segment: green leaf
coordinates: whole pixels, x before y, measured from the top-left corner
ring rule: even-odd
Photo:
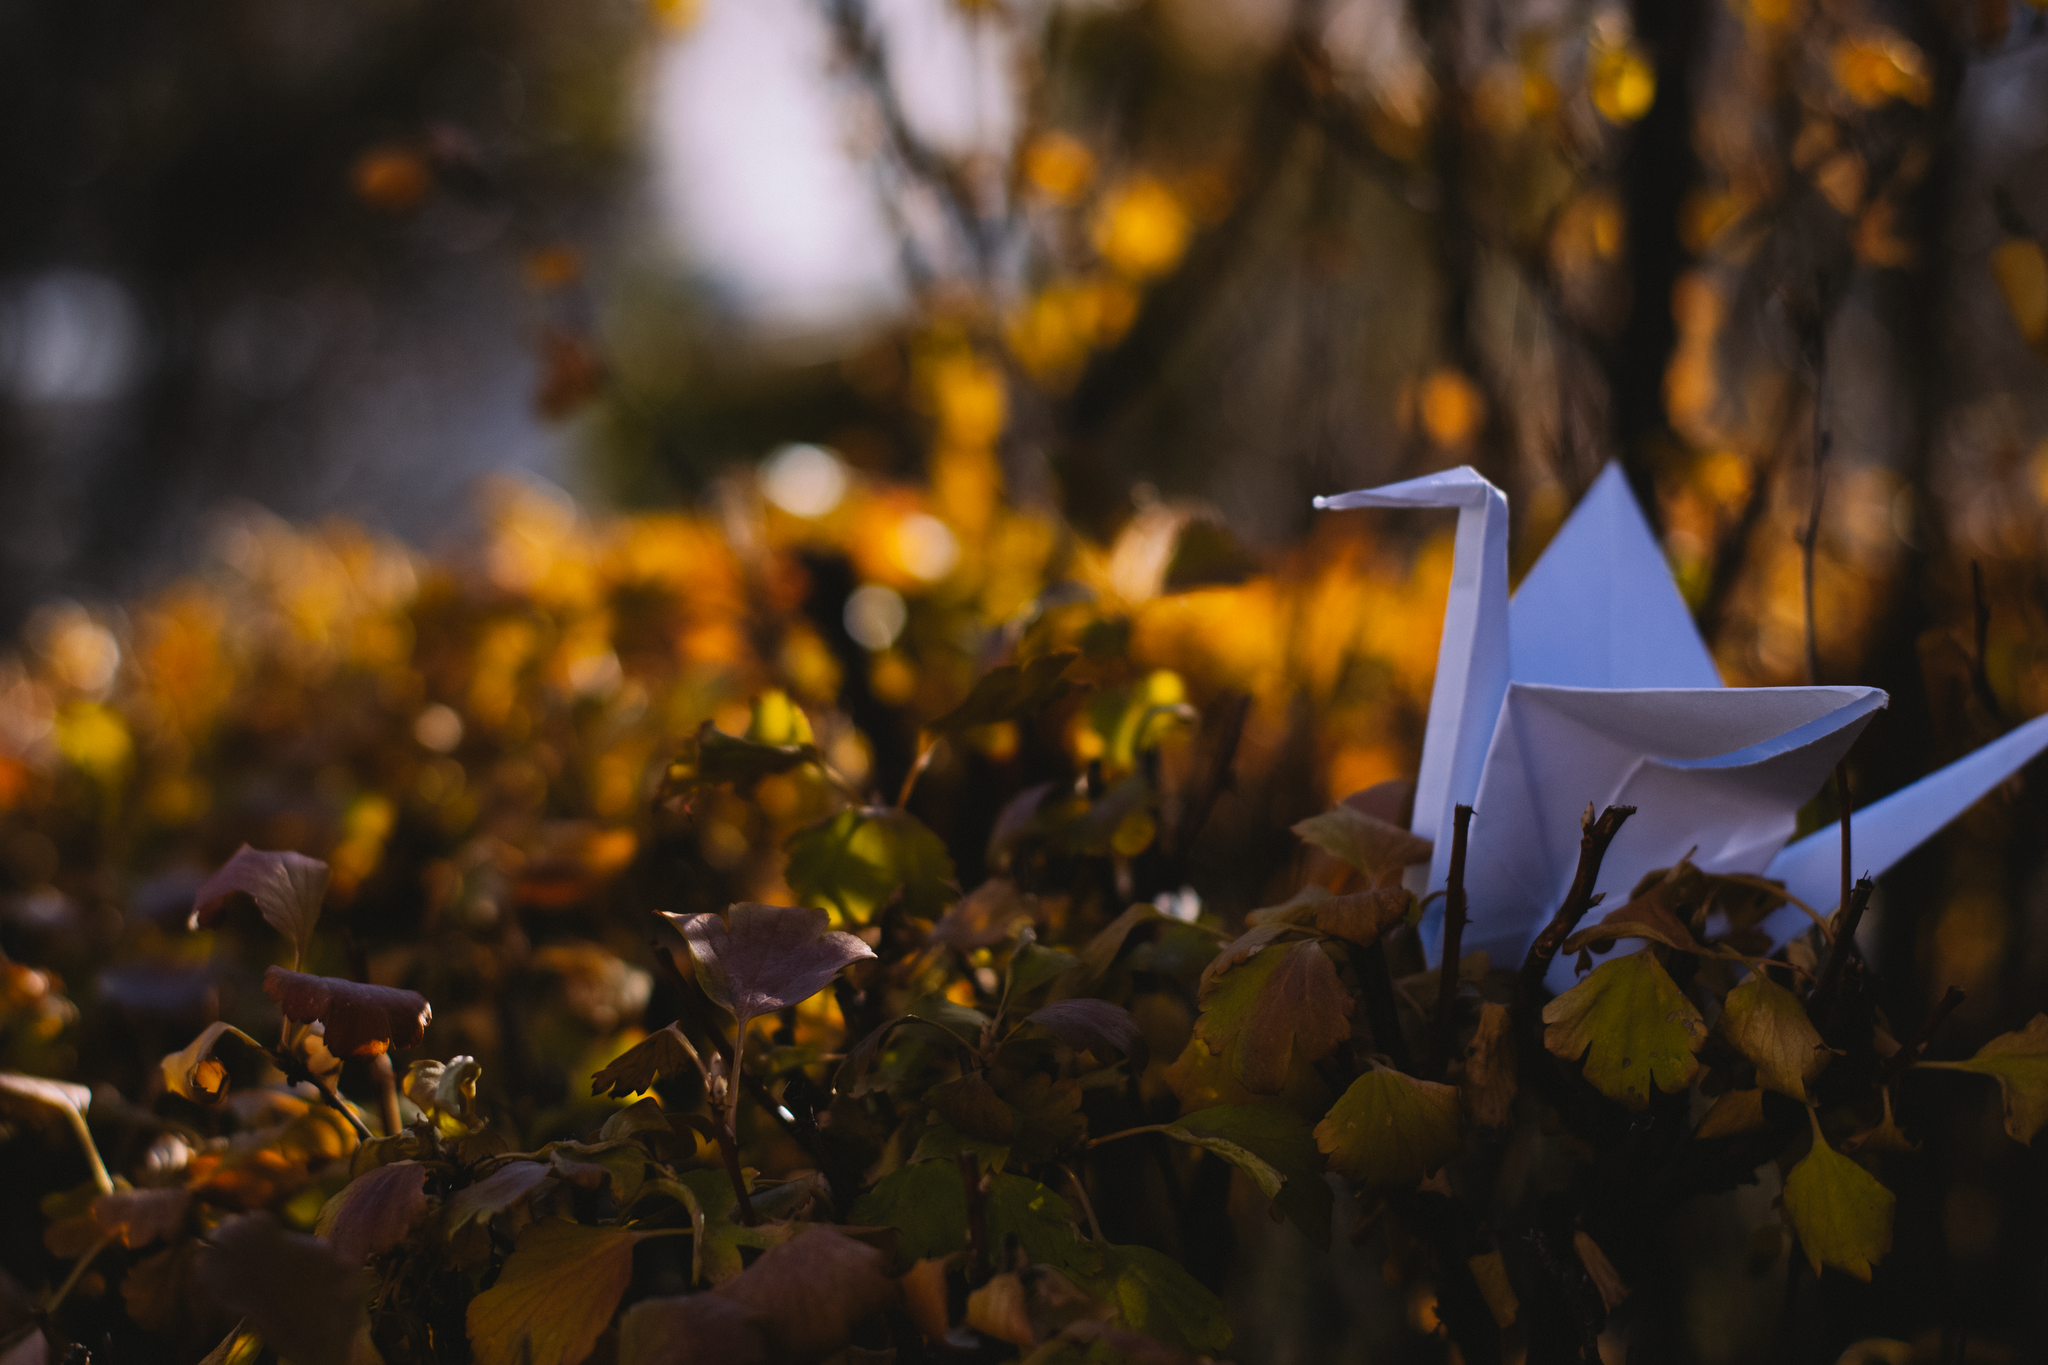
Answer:
[[[1096,1274],[1102,1266],[1101,1253],[1078,1234],[1070,1205],[1062,1196],[1038,1182],[1013,1174],[995,1174],[985,1202],[985,1216],[992,1249],[1001,1251],[1012,1239],[1032,1262],[1054,1266],[1078,1280]]]
[[[1063,676],[1069,665],[1080,656],[1075,651],[1047,654],[1026,662],[998,667],[981,677],[961,704],[924,727],[933,734],[951,734],[1001,722],[1025,718],[1060,700],[1073,689]]]
[[[1953,1062],[1919,1062],[1919,1068],[1958,1070],[1992,1076],[1998,1081],[2003,1095],[2006,1131],[2017,1141],[2028,1144],[2048,1121],[2048,1014],[2037,1014],[2022,1031],[2007,1033],[1991,1040],[1971,1059]]]
[[[1174,1348],[1207,1356],[1229,1343],[1232,1333],[1220,1301],[1173,1258],[1145,1246],[1106,1246],[1101,1253],[1102,1269],[1087,1286],[1116,1306],[1125,1324]]]
[[[853,962],[876,957],[872,949],[852,934],[829,929],[829,917],[820,909],[737,902],[724,913],[664,914],[684,936],[706,995],[735,1016],[742,1037],[751,1019],[805,1001],[826,987],[842,968]]]
[[[1432,856],[1433,843],[1347,804],[1339,804],[1326,812],[1295,823],[1291,829],[1305,841],[1360,870],[1375,880],[1413,864],[1425,862]]]
[[[1786,1176],[1782,1206],[1816,1274],[1827,1264],[1867,1282],[1874,1266],[1891,1250],[1895,1199],[1891,1192],[1854,1161],[1830,1148],[1822,1134],[1814,1116],[1812,1149]]]
[[[740,1274],[743,1268],[741,1247],[767,1248],[785,1241],[799,1229],[793,1223],[768,1223],[750,1227],[735,1220],[736,1196],[724,1170],[699,1168],[673,1178],[648,1181],[644,1192],[664,1194],[682,1204],[690,1213],[693,1238],[692,1280],[720,1284]]]
[[[967,1210],[964,1187],[959,1167],[951,1161],[932,1160],[913,1163],[889,1174],[854,1202],[849,1218],[857,1226],[885,1226],[897,1229],[899,1257],[906,1262],[945,1256],[967,1245]]]
[[[919,918],[934,919],[957,897],[954,867],[941,839],[919,821],[899,809],[873,807],[850,809],[791,836],[784,879],[802,904],[837,910],[848,922],[863,923],[900,891],[903,910]]]
[[[1586,979],[1547,1005],[1543,1012],[1545,1048],[1569,1063],[1585,1055],[1584,1077],[1605,1095],[1633,1110],[1646,1109],[1653,1086],[1671,1093],[1688,1087],[1699,1067],[1695,1053],[1706,1037],[1702,1019],[1648,948],[1598,966]]]
[[[534,1224],[523,1233],[495,1283],[470,1302],[465,1320],[476,1365],[575,1365],[587,1358],[612,1316],[631,1279],[634,1247],[650,1233],[610,1227],[591,1227],[551,1218]]]
[[[1440,1167],[1459,1149],[1461,1116],[1456,1087],[1416,1079],[1391,1068],[1377,1067],[1355,1080],[1314,1130],[1316,1145],[1328,1156],[1331,1168],[1370,1190],[1386,1192],[1410,1189]]]
[[[1045,947],[1027,939],[1018,946],[1011,956],[1008,967],[1010,996],[1012,1000],[1020,999],[1081,965],[1081,959],[1070,953]]]
[[[1312,1127],[1303,1117],[1280,1103],[1216,1106],[1186,1114],[1165,1129],[1167,1136],[1214,1151],[1250,1177],[1276,1210],[1290,1218],[1318,1248],[1329,1247],[1333,1195],[1323,1176],[1323,1163]]]
[[[1000,1172],[1009,1162],[1013,1146],[1008,1141],[986,1141],[963,1134],[944,1118],[936,1118],[926,1127],[911,1157],[913,1162],[940,1160],[952,1162],[962,1154],[974,1156],[980,1170]]]
[[[817,760],[817,751],[811,743],[765,743],[756,739],[736,737],[720,732],[709,719],[703,722],[683,754],[665,772],[661,794],[664,798],[686,792],[689,788],[731,783],[745,788],[765,777],[785,773]]]
[[[216,924],[234,895],[247,895],[254,901],[265,920],[294,946],[294,964],[304,959],[321,912],[330,872],[327,863],[290,851],[259,851],[245,844],[198,889],[188,927],[209,928]]]
[[[1267,944],[1245,962],[1204,983],[1195,1036],[1214,1055],[1228,1054],[1230,1068],[1247,1089],[1258,1094],[1280,1093],[1295,1057],[1311,1062],[1327,1055],[1351,1035],[1350,1016],[1355,1002],[1339,980],[1332,962],[1316,942],[1306,941],[1292,944]]]
[[[1796,996],[1759,971],[1728,993],[1718,1026],[1726,1038],[1756,1065],[1759,1085],[1804,1103],[1808,1098],[1807,1087],[1833,1057]]]

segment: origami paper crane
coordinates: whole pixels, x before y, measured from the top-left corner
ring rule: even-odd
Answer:
[[[1704,871],[1762,874],[1823,911],[1839,901],[1840,831],[1833,825],[1788,846],[1797,816],[1887,697],[1878,689],[1855,686],[1729,688],[1724,686],[1619,467],[1609,464],[1509,600],[1506,498],[1469,466],[1393,485],[1314,500],[1318,508],[1442,507],[1458,510],[1453,567],[1411,828],[1436,845],[1423,889],[1441,889],[1447,877],[1454,806],[1474,806],[1465,882],[1469,916],[1462,945],[1515,964],[1567,894],[1578,860],[1581,811],[1619,804],[1638,808],[1609,847],[1596,888],[1617,908],[1642,876],[1688,855]],[[1856,871],[1880,874],[2048,746],[2047,715],[1851,816]],[[1760,926],[1779,945],[1810,922],[1788,903]],[[1434,962],[1442,934],[1440,905],[1422,922],[1425,950]],[[1561,958],[1552,969],[1553,988],[1571,984],[1571,964]]]

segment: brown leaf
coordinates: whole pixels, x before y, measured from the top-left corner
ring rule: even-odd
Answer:
[[[431,1203],[424,1189],[429,1168],[415,1161],[400,1161],[381,1166],[353,1180],[323,1205],[316,1224],[316,1233],[331,1240],[336,1251],[354,1266],[401,1243]]]
[[[649,1234],[610,1227],[590,1227],[552,1218],[534,1224],[524,1232],[494,1285],[470,1301],[466,1316],[469,1340],[477,1365],[576,1365],[590,1355],[593,1345],[609,1322],[632,1277],[633,1248]]]
[[[293,944],[296,963],[303,960],[319,918],[330,874],[327,863],[291,851],[259,851],[245,844],[199,888],[187,926],[193,928],[213,928],[229,903],[238,894],[252,898],[266,922]]]
[[[737,903],[724,913],[667,914],[686,940],[698,970],[698,979],[714,1002],[734,1014],[743,1033],[750,1019],[805,1000],[826,987],[841,968],[855,961],[874,958],[874,951],[852,934],[829,930],[829,916],[821,909]]]
[[[985,1335],[1027,1350],[1036,1344],[1036,1336],[1028,1316],[1024,1284],[1016,1274],[1003,1273],[994,1276],[969,1294],[966,1307],[966,1325]]]
[[[1582,950],[1604,952],[1622,938],[1646,939],[1683,952],[1698,953],[1703,951],[1686,925],[1667,906],[1666,883],[1658,883],[1650,892],[1632,899],[1593,925],[1578,931],[1565,940],[1563,952],[1574,955]]]
[[[934,1342],[942,1341],[949,1331],[948,1298],[946,1276],[948,1257],[933,1257],[918,1260],[897,1282],[907,1314],[927,1341]]]
[[[173,1239],[183,1232],[191,1201],[190,1192],[185,1188],[165,1188],[121,1191],[97,1197],[92,1208],[92,1218],[102,1232],[117,1234],[125,1248],[136,1249],[155,1241]]]
[[[978,1141],[1001,1144],[1010,1142],[1016,1132],[1016,1116],[1008,1104],[996,1094],[983,1073],[973,1072],[931,1087],[925,1095],[925,1102],[959,1132]]]
[[[897,1302],[897,1285],[886,1273],[887,1257],[877,1249],[824,1225],[811,1225],[793,1239],[767,1250],[754,1264],[713,1291],[755,1312],[762,1318],[778,1359],[817,1360],[844,1346],[856,1326]]]
[[[1007,878],[994,878],[985,882],[950,907],[934,927],[930,936],[930,943],[970,950],[994,946],[1007,942],[1021,924],[1035,922],[1042,914],[1037,896],[1020,892],[1015,883]]]
[[[672,1023],[622,1053],[592,1077],[591,1095],[609,1094],[620,1097],[651,1090],[660,1077],[681,1075],[699,1069],[698,1054],[676,1024]]]
[[[1394,824],[1347,804],[1340,804],[1330,810],[1293,824],[1292,829],[1302,839],[1360,870],[1376,880],[1405,867],[1431,859],[1433,844]]]
[[[1728,1091],[1718,1098],[1695,1130],[1694,1139],[1705,1140],[1736,1136],[1764,1130],[1768,1125],[1764,1115],[1762,1089]]]
[[[1574,1232],[1574,1247],[1582,1264],[1598,1291],[1607,1311],[1611,1312],[1627,1299],[1630,1290],[1600,1246],[1583,1230]]]
[[[759,1314],[715,1292],[645,1300],[631,1306],[621,1317],[618,1338],[618,1365],[766,1365],[770,1359],[765,1325]]]
[[[1473,1121],[1483,1127],[1498,1127],[1508,1122],[1517,1091],[1516,1062],[1509,1011],[1505,1005],[1489,1002],[1482,1005],[1479,1026],[1466,1050],[1458,1083]]]
[[[1078,1051],[1088,1051],[1105,1060],[1111,1051],[1125,1055],[1133,1074],[1143,1073],[1149,1059],[1149,1050],[1142,1029],[1128,1011],[1110,1002],[1087,998],[1070,998],[1049,1004],[1033,1012],[1025,1021],[1044,1027],[1068,1047]]]
[[[514,1208],[530,1197],[550,1177],[550,1164],[537,1161],[517,1160],[511,1162],[449,1197],[444,1206],[444,1223],[452,1231],[471,1221],[491,1219]]]
[[[166,1088],[175,1094],[201,1104],[215,1104],[225,1097],[229,1084],[228,1066],[215,1055],[225,1047],[247,1060],[257,1060],[265,1071],[282,1079],[261,1045],[244,1033],[223,1021],[217,1021],[207,1026],[186,1048],[162,1058],[161,1066]]]
[[[1314,1062],[1350,1036],[1350,1017],[1354,1001],[1339,979],[1333,964],[1317,943],[1310,941],[1287,945],[1271,945],[1213,983],[1196,1026],[1196,1038],[1210,1054],[1230,1053],[1230,1067],[1248,1090],[1261,1095],[1280,1094],[1294,1056]]]
[[[242,1317],[272,1348],[295,1365],[349,1365],[359,1331],[367,1326],[364,1309],[367,1278],[326,1240],[286,1231],[267,1212],[229,1217],[215,1229],[197,1264],[196,1277],[202,1289],[232,1315]]]
[[[377,1055],[392,1047],[409,1048],[419,1046],[433,1014],[429,1002],[416,992],[288,971],[273,965],[267,969],[263,988],[289,1019],[302,1023],[323,1022],[326,1047],[337,1057]]]

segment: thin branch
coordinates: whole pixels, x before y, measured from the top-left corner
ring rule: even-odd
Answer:
[[[1835,999],[1848,959],[1854,950],[1855,936],[1874,889],[1874,882],[1866,876],[1856,882],[1846,899],[1836,927],[1836,936],[1828,958],[1809,1002],[1809,1013],[1818,1019],[1826,1016]]]
[[[1535,1018],[1538,997],[1553,958],[1583,917],[1601,899],[1594,892],[1606,851],[1624,823],[1637,809],[1632,806],[1609,806],[1594,820],[1589,805],[1582,827],[1580,858],[1570,891],[1554,917],[1533,943],[1521,969],[1515,993],[1516,1011],[1526,1021]]]
[[[1106,1244],[1098,1219],[1083,1183],[1075,1171],[1063,1163],[1059,1163],[1059,1168],[1067,1177],[1073,1186],[1082,1206],[1090,1228],[1093,1241],[1098,1245]]]
[[[1880,1066],[1876,1075],[1876,1082],[1881,1088],[1912,1064],[1937,1030],[1966,998],[1962,989],[1950,986],[1940,1001],[1935,1005],[1914,1035]]]
[[[1435,1024],[1441,1046],[1440,1050],[1447,1058],[1452,1036],[1452,1013],[1459,985],[1459,960],[1463,933],[1467,920],[1467,900],[1464,882],[1472,807],[1461,804],[1454,807],[1454,835],[1447,882],[1438,996],[1435,1011]]]

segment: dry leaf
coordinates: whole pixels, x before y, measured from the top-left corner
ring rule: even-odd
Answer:
[[[493,1286],[470,1301],[466,1317],[469,1340],[477,1365],[577,1365],[589,1355],[597,1338],[609,1322],[632,1276],[633,1247],[651,1233],[599,1226],[585,1226],[550,1217],[526,1229]]]
[[[416,992],[294,972],[272,965],[265,973],[264,990],[288,1018],[301,1023],[322,1022],[326,1047],[337,1057],[368,1056],[385,1052],[390,1047],[409,1048],[419,1046],[433,1011],[427,1000]]]
[[[1728,993],[1718,1026],[1723,1035],[1756,1065],[1759,1085],[1804,1103],[1808,1099],[1807,1086],[1833,1058],[1796,996],[1758,971]]]
[[[1502,1004],[1487,1002],[1482,1005],[1479,1024],[1465,1052],[1458,1084],[1473,1121],[1481,1127],[1497,1128],[1509,1121],[1517,1091],[1516,1061],[1509,1009]]]
[[[622,1053],[592,1077],[591,1095],[609,1094],[622,1097],[651,1090],[660,1077],[680,1075],[701,1068],[698,1055],[676,1023],[671,1023]]]
[[[1029,1320],[1023,1283],[1016,1274],[1002,1272],[969,1294],[966,1309],[966,1325],[988,1336],[1028,1350],[1036,1343],[1036,1335]]]
[[[1708,1140],[1736,1136],[1764,1130],[1768,1125],[1763,1112],[1763,1092],[1760,1088],[1726,1092],[1717,1099],[1694,1131],[1695,1140]]]
[[[897,1302],[897,1285],[886,1273],[887,1258],[881,1251],[829,1226],[812,1225],[790,1240],[767,1250],[754,1264],[713,1291],[759,1314],[779,1358],[817,1360],[844,1346],[856,1326]]]
[[[1348,804],[1339,804],[1330,810],[1292,825],[1293,832],[1310,844],[1359,869],[1375,880],[1414,864],[1429,861],[1433,848],[1432,842]]]
[[[295,964],[303,960],[320,915],[330,873],[327,863],[290,851],[259,851],[245,844],[198,889],[188,928],[213,928],[234,895],[247,895],[254,901],[266,922],[293,944]]]

